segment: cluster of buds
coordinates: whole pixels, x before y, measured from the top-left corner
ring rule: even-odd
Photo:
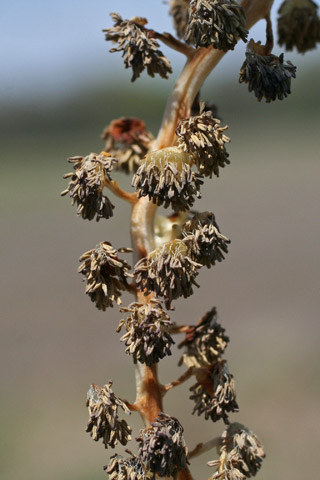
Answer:
[[[111,388],[113,382],[110,382],[102,388],[92,384],[87,394],[87,405],[89,412],[89,420],[86,431],[89,432],[94,441],[98,441],[101,437],[106,449],[109,445],[113,449],[118,442],[125,446],[131,438],[131,429],[125,420],[119,420],[118,413],[119,406],[126,414],[130,414],[130,411],[125,403],[120,398],[116,397]]]

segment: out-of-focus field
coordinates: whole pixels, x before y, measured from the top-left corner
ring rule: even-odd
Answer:
[[[67,183],[61,177],[68,170],[65,157],[100,150],[103,146],[98,136],[107,122],[120,115],[134,115],[146,118],[154,133],[159,123],[166,92],[151,88],[134,87],[134,96],[129,87],[82,91],[63,103],[43,105],[28,104],[9,109],[3,108],[1,115],[2,146],[1,201],[1,268],[2,272],[0,362],[2,384],[0,405],[1,429],[0,470],[2,480],[96,480],[105,478],[102,467],[114,452],[105,451],[101,443],[95,444],[85,432],[87,417],[85,405],[86,392],[91,382],[102,384],[113,378],[117,395],[133,400],[133,366],[114,330],[121,316],[116,307],[105,314],[96,310],[84,293],[84,285],[76,272],[80,254],[105,239],[118,247],[129,245],[129,209],[116,200],[115,216],[108,221],[88,222],[77,218],[69,200],[58,196]],[[217,101],[223,122],[229,124],[231,165],[222,171],[220,179],[206,180],[202,200],[195,205],[198,210],[213,210],[222,231],[233,240],[225,262],[210,270],[203,270],[199,276],[200,288],[190,299],[177,302],[173,321],[192,323],[215,304],[231,341],[225,355],[236,380],[240,412],[230,419],[247,424],[262,438],[268,456],[258,479],[314,479],[318,473],[319,427],[319,238],[319,116],[318,70],[302,73],[295,82],[292,97],[272,105],[258,104],[243,86],[227,82],[225,86],[209,83],[205,96]],[[189,448],[222,432],[223,423],[213,424],[190,414],[193,404],[188,398],[189,381],[187,385],[169,393],[165,401],[166,412],[179,417],[185,428]],[[179,354],[175,348],[174,356],[161,362],[160,377],[165,383],[180,373],[177,365]],[[215,455],[211,452],[194,462],[195,479],[208,478],[212,472],[205,464]],[[142,424],[136,415],[129,419],[136,435]],[[118,174],[118,180],[130,188],[128,178]],[[124,305],[133,300],[127,294]]]

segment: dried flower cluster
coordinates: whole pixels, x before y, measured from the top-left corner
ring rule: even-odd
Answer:
[[[176,478],[177,473],[182,469],[187,468],[188,461],[187,458],[187,448],[183,436],[183,428],[177,419],[159,412],[157,419],[153,422],[151,427],[140,431],[140,436],[136,439],[139,443],[139,454],[151,472],[161,477],[172,477]]]
[[[128,118],[122,117],[111,122],[104,130],[102,134],[102,138],[105,142],[105,150],[108,152],[118,160],[114,168],[118,170],[122,170],[126,173],[132,173],[136,171],[140,165],[143,157],[145,156],[149,149],[153,140],[153,135],[145,129],[146,127],[144,122],[137,118]]]
[[[98,155],[93,153],[85,157],[79,156],[69,158],[68,161],[72,164],[75,171],[64,175],[64,178],[71,178],[67,189],[61,193],[62,196],[69,194],[72,199],[72,204],[77,204],[77,214],[84,219],[92,220],[96,216],[97,222],[102,218],[108,218],[113,216],[113,211],[114,207],[109,198],[101,193],[107,181],[111,179],[109,174],[112,170],[117,162],[117,160],[104,152]]]
[[[109,480],[146,480],[151,478],[150,472],[147,472],[143,463],[140,458],[132,454],[129,458],[124,458],[119,455],[115,455],[111,457],[109,464],[104,467],[104,469],[109,476]]]
[[[118,252],[131,252],[131,249],[121,249],[115,250],[109,242],[101,242],[95,248],[84,253],[80,258],[81,264],[78,271],[84,276],[87,283],[86,292],[90,297],[91,301],[95,303],[98,309],[105,311],[107,307],[113,307],[114,301],[119,306],[121,303],[121,292],[127,289],[127,279],[132,276],[130,273],[130,267],[125,261],[118,258]]]
[[[216,308],[214,307],[199,320],[198,326],[190,327],[185,340],[179,344],[179,348],[186,347],[186,351],[182,356],[179,363],[180,365],[183,363],[190,367],[200,368],[203,367],[212,367],[224,351],[230,339],[225,334],[225,330],[217,321],[218,318]]]
[[[268,55],[264,55],[264,47],[260,45],[260,42],[256,43],[251,39],[247,47],[246,54],[246,59],[240,71],[239,82],[248,84],[249,92],[253,91],[258,101],[264,98],[268,103],[277,99],[282,100],[291,92],[291,79],[295,78],[296,67],[290,61],[284,62],[283,53],[278,57],[272,54]]]
[[[235,0],[191,0],[189,10],[189,19],[185,35],[186,40],[191,42],[197,46],[208,47],[212,45],[216,48],[224,51],[233,50],[239,38],[245,42],[248,34],[246,27],[246,17],[243,9]]]
[[[193,294],[193,285],[198,286],[195,280],[201,265],[195,262],[189,255],[188,247],[184,241],[177,239],[167,243],[151,252],[137,263],[134,270],[137,288],[146,294],[153,292],[157,296],[163,297],[168,308],[170,308],[172,300],[176,299],[182,296],[186,298]]]
[[[318,14],[318,5],[311,0],[285,0],[281,5],[279,9],[278,26],[279,45],[284,45],[287,51],[291,51],[295,47],[299,53],[305,53],[306,51],[315,49],[320,40],[320,20]]]
[[[204,111],[205,107],[203,103],[200,108],[200,115],[187,118],[181,121],[176,129],[176,133],[178,137],[178,144],[184,151],[193,155],[195,163],[200,173],[211,178],[213,173],[219,177],[219,168],[223,168],[226,164],[230,164],[229,155],[226,151],[225,144],[231,140],[223,133],[228,127],[220,127],[220,120],[213,118],[212,111]]]
[[[244,480],[256,475],[260,468],[265,455],[262,445],[260,441],[255,434],[242,425],[237,423],[232,423],[223,433],[221,437],[220,457],[219,460],[215,460],[208,463],[209,466],[218,467],[217,471],[212,477],[213,480]]]
[[[121,51],[124,59],[125,68],[132,68],[133,74],[131,81],[135,81],[146,68],[148,74],[152,77],[157,74],[164,78],[168,77],[172,70],[169,60],[165,57],[159,49],[159,44],[149,33],[144,27],[147,22],[144,18],[136,17],[131,20],[123,20],[121,16],[116,13],[112,13],[111,16],[114,23],[113,27],[104,30],[106,33],[106,40],[119,44],[118,46],[111,49],[110,52],[116,52]]]
[[[121,51],[125,66],[133,70],[132,81],[136,80],[145,69],[152,77],[157,74],[166,79],[173,69],[159,48],[158,40],[187,56],[187,62],[170,98],[158,137],[154,139],[143,121],[134,117],[122,117],[112,121],[104,130],[105,152],[70,158],[74,171],[64,176],[71,181],[62,195],[69,194],[83,219],[111,218],[114,207],[102,190],[108,188],[132,207],[131,230],[136,262],[133,272],[127,262],[119,258],[119,253],[134,251],[130,249],[116,249],[105,240],[81,256],[79,271],[86,282],[86,292],[100,311],[120,304],[123,291],[136,294],[136,301],[119,310],[126,314],[119,324],[117,331],[125,330],[120,340],[136,366],[136,398],[133,404],[122,400],[113,394],[111,381],[103,387],[91,385],[87,397],[89,416],[87,430],[95,441],[101,439],[106,447],[114,448],[117,443],[125,445],[131,440],[132,430],[125,420],[119,419],[119,408],[126,414],[135,411],[140,413],[146,426],[137,437],[138,453],[127,456],[113,455],[104,469],[111,480],[153,480],[157,477],[192,480],[182,426],[177,419],[163,413],[163,396],[173,388],[194,377],[190,398],[193,402],[193,413],[213,422],[221,420],[229,425],[220,438],[198,444],[188,457],[201,453],[219,442],[219,459],[208,464],[218,468],[211,480],[244,480],[258,473],[265,455],[259,439],[247,428],[237,423],[229,424],[229,414],[239,410],[236,398],[235,381],[223,356],[229,340],[220,324],[215,307],[206,313],[197,324],[175,324],[163,308],[171,309],[173,300],[192,295],[199,269],[203,266],[209,268],[226,257],[230,240],[221,233],[213,213],[190,211],[196,199],[201,197],[200,189],[205,177],[219,176],[220,170],[230,163],[226,147],[230,140],[215,113],[216,107],[201,103],[199,89],[212,66],[222,56],[214,50],[233,50],[239,39],[247,41],[245,9],[248,13],[249,26],[264,17],[267,26],[266,45],[250,40],[246,52],[246,59],[240,71],[239,83],[247,83],[259,101],[263,98],[268,102],[284,98],[290,93],[291,79],[295,78],[296,66],[273,54],[273,36],[269,2],[246,0],[240,5],[236,0],[169,0],[168,4],[178,37],[146,28],[147,20],[141,17],[125,20],[117,13],[111,14],[114,25],[104,31],[107,40],[117,44],[110,52]],[[295,46],[300,53],[313,48],[320,40],[320,22],[317,14],[318,6],[311,0],[285,0],[279,11],[279,42],[291,50]],[[179,378],[162,385],[158,378],[157,362],[170,354],[174,342],[171,334],[187,334],[178,347],[184,349],[178,365],[186,366]],[[133,174],[132,185],[137,193],[125,192],[110,176],[112,169]],[[173,209],[174,213],[168,216],[156,214],[155,205]]]
[[[147,154],[141,165],[133,178],[132,184],[138,193],[139,197],[148,196],[152,202],[159,206],[162,205],[166,208],[170,206],[177,211],[184,211],[189,209],[195,201],[195,197],[200,198],[200,186],[202,183],[202,176],[193,172],[191,168],[193,160],[192,155],[186,153],[176,147],[169,147],[153,152]]]
[[[87,404],[89,412],[89,421],[86,430],[96,442],[101,438],[106,448],[109,446],[113,449],[118,442],[125,446],[131,438],[131,429],[125,420],[119,420],[118,413],[119,406],[127,415],[131,413],[126,405],[120,398],[116,397],[111,388],[113,382],[110,382],[102,388],[96,385],[91,385],[87,395]]]
[[[149,304],[133,303],[126,308],[122,308],[121,311],[130,313],[130,316],[125,320],[121,320],[118,329],[119,332],[124,325],[126,332],[122,337],[121,341],[125,343],[126,347],[126,352],[132,355],[134,363],[140,362],[150,366],[166,356],[171,354],[171,346],[175,343],[167,330],[172,324],[169,317],[164,311],[161,306],[161,302],[152,298]]]
[[[221,234],[213,213],[210,212],[196,213],[193,218],[184,223],[181,228],[181,236],[185,241],[192,253],[192,258],[197,262],[209,268],[217,262],[221,261],[225,258],[224,255],[228,253],[228,244],[230,244],[230,240],[228,238]]]
[[[170,0],[170,8],[169,12],[171,16],[172,14],[175,29],[178,37],[182,39],[185,35],[186,29],[188,22],[189,0]]]
[[[236,399],[235,383],[232,375],[229,371],[225,361],[218,361],[214,364],[212,369],[202,369],[196,373],[197,383],[190,388],[191,394],[190,399],[194,400],[195,404],[193,412],[199,415],[203,414],[206,420],[210,419],[214,422],[223,419],[225,423],[228,423],[228,412],[238,412],[239,408]]]

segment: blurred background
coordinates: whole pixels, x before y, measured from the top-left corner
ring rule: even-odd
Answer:
[[[144,76],[130,85],[130,72],[124,70],[120,55],[108,53],[110,46],[105,43],[102,29],[111,26],[109,11],[118,11],[124,17],[147,16],[151,28],[173,32],[166,2],[118,0],[115,5],[110,0],[82,1],[1,0],[0,51],[2,67],[0,74],[1,194],[1,264],[2,268],[0,362],[2,384],[0,403],[1,438],[0,475],[4,480],[98,480],[107,477],[101,468],[115,451],[106,451],[101,443],[95,444],[85,431],[87,416],[85,404],[86,392],[92,382],[102,385],[112,378],[117,396],[134,401],[134,368],[115,329],[121,316],[117,308],[100,313],[84,294],[84,285],[77,273],[78,257],[101,241],[108,240],[116,247],[129,246],[129,209],[117,200],[114,218],[98,224],[77,218],[68,198],[60,198],[59,193],[67,187],[62,175],[70,170],[65,158],[102,150],[100,135],[105,125],[119,116],[137,116],[145,120],[149,129],[156,134],[167,97],[185,60],[164,47],[163,51],[172,61],[174,73],[168,81]],[[200,271],[200,287],[190,299],[177,302],[171,318],[176,322],[193,323],[215,304],[231,341],[225,355],[236,381],[240,413],[230,417],[253,428],[263,442],[268,455],[258,478],[289,478],[293,480],[313,478],[318,470],[319,366],[319,172],[319,49],[302,56],[290,52],[284,56],[297,66],[297,79],[292,81],[292,94],[282,102],[258,103],[245,85],[238,85],[238,72],[244,58],[244,45],[239,44],[234,52],[228,53],[206,82],[202,97],[217,104],[223,124],[229,124],[231,165],[223,170],[219,179],[207,180],[197,210],[213,210],[222,231],[233,240],[227,260],[212,269]],[[165,403],[166,412],[178,417],[185,428],[185,436],[189,448],[222,432],[224,427],[191,415],[193,404],[188,398],[191,381],[168,394]],[[167,382],[182,373],[177,366],[179,353],[175,348],[173,356],[160,362],[160,379]],[[194,478],[208,478],[213,472],[205,463],[216,456],[213,451],[193,462]],[[249,36],[264,41],[264,22],[259,22]],[[130,421],[136,435],[142,426],[139,417],[132,415]],[[115,177],[129,190],[131,181],[121,173]],[[281,3],[275,0],[273,20]],[[133,300],[124,295],[124,306]],[[275,54],[282,52],[276,45]]]

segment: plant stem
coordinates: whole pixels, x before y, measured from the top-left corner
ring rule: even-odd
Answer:
[[[189,459],[200,455],[216,447],[221,443],[221,437],[217,437],[205,443],[199,443],[194,449],[190,451],[188,457]]]
[[[153,146],[155,150],[175,145],[175,130],[180,119],[189,116],[192,104],[201,86],[209,74],[225,54],[223,51],[216,50],[211,48],[198,48],[192,56],[190,56],[175,86],[167,104],[159,134]],[[133,245],[135,251],[136,261],[142,258],[155,248],[154,237],[154,219],[157,207],[147,197],[143,197],[133,204],[131,220],[131,233]],[[135,403],[139,408],[142,417],[146,425],[150,425],[159,412],[163,411],[161,389],[158,379],[157,365],[150,367],[140,364],[136,370],[137,396]],[[242,5],[247,15],[247,29],[251,28],[259,20],[266,17],[270,11],[273,0],[243,0]],[[140,303],[147,303],[151,297],[138,292],[137,298]],[[179,475],[179,480],[186,480],[192,478],[188,471],[181,471]],[[203,444],[202,450],[208,444]],[[190,455],[196,455],[193,450]]]

